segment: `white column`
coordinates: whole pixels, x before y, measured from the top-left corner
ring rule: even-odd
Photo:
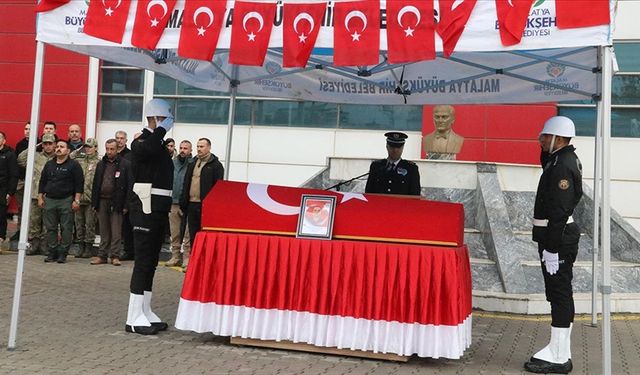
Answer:
[[[99,59],[93,57],[89,57],[88,87],[87,90],[87,103],[86,116],[85,139],[90,138],[95,138],[96,134],[97,108],[99,86],[98,88],[100,70],[99,69]]]

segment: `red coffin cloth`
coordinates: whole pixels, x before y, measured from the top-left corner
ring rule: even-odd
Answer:
[[[454,248],[335,240],[331,241],[299,239],[286,237],[228,233],[199,232],[194,242],[188,270],[180,297],[185,300],[222,305],[304,312],[365,319],[439,325],[460,325],[471,313],[471,278],[468,254],[466,246]]]
[[[271,202],[292,207],[295,214],[291,215],[275,214],[251,200],[248,195],[248,183],[226,181],[219,181],[205,199],[203,203],[202,227],[211,230],[292,235],[296,235],[298,216],[295,206],[299,208],[302,194],[328,195],[337,197],[333,234],[333,238],[352,239],[364,239],[378,241],[430,244],[452,246],[462,246],[464,233],[464,210],[462,204],[377,195],[357,194],[361,199],[340,193],[331,191],[275,186],[266,187]],[[256,184],[252,186],[266,186]]]

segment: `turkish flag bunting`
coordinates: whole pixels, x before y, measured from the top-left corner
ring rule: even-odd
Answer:
[[[184,57],[198,59],[208,61],[212,60],[217,44],[225,13],[227,0],[186,0],[178,47],[178,55]]]
[[[36,6],[35,12],[46,12],[57,8],[70,2],[70,0],[40,0]]]
[[[290,3],[284,3],[283,44],[283,67],[305,67],[317,38],[320,28],[323,16],[326,10],[326,3],[314,3],[310,4]]]
[[[439,10],[440,18],[436,30],[441,37],[443,42],[443,51],[445,57],[449,57],[453,52],[463,32],[467,22],[476,4],[476,0],[439,0]]]
[[[609,0],[556,0],[556,21],[557,27],[561,29],[587,27],[610,24]]]
[[[435,27],[433,15],[434,11],[433,0],[415,0],[411,1],[399,0],[387,0],[387,25],[388,59],[389,63],[403,63],[435,59]]]
[[[163,33],[171,15],[176,2],[176,0],[139,0],[137,4],[136,15],[132,33],[131,44],[137,47],[154,50]]]
[[[238,65],[261,66],[263,65],[275,17],[277,3],[260,3],[236,1],[233,12],[231,41],[230,46],[229,63]]]
[[[120,44],[122,41],[131,3],[131,1],[109,0],[103,1],[90,1],[88,9],[85,24],[83,28],[83,32],[88,35],[105,40]]]
[[[524,30],[526,26],[530,10],[534,0],[495,0],[501,40],[502,44],[506,46],[510,46],[520,43]]]
[[[379,60],[380,28],[380,6],[379,1],[368,1],[339,2],[334,4],[334,65],[339,66],[347,66],[370,65],[378,64]]]

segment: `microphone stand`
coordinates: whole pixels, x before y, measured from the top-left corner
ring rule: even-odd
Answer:
[[[369,172],[363,174],[352,178],[348,180],[342,181],[334,185],[324,189],[324,190],[328,190],[327,191],[335,188],[337,190],[335,191],[340,191],[340,186],[347,184],[353,181],[363,177],[369,175]]]

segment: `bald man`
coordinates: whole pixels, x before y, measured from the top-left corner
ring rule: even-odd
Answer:
[[[68,133],[69,138],[68,141],[71,151],[78,150],[84,146],[84,142],[81,136],[81,128],[78,124],[73,124],[69,126]]]
[[[455,109],[449,105],[436,105],[433,111],[433,119],[435,131],[424,136],[423,141],[423,147],[428,159],[455,159],[456,154],[460,152],[465,138],[457,134],[452,130],[452,126],[455,121]]]

